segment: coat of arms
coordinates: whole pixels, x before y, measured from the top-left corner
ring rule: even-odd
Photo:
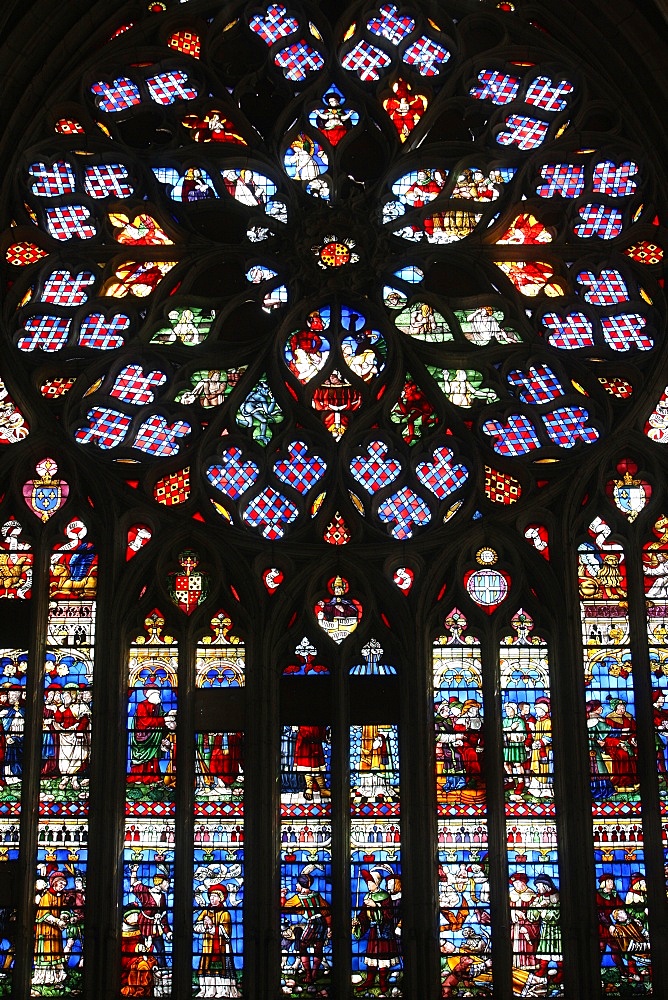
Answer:
[[[179,554],[178,562],[182,569],[169,573],[169,591],[172,601],[180,610],[189,616],[206,598],[209,591],[209,578],[207,574],[197,569],[199,557],[193,550],[185,550]]]
[[[23,487],[22,492],[26,503],[33,513],[45,523],[63,506],[67,499],[69,492],[69,484],[55,477],[59,468],[52,458],[45,458],[36,465],[36,472],[37,478],[27,481]]]

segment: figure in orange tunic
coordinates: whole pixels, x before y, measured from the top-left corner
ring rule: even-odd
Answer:
[[[146,945],[140,942],[135,946],[135,954],[130,960],[127,975],[127,984],[121,988],[122,996],[146,998],[152,997],[154,983],[153,970],[157,965],[157,960],[151,955],[147,953]]]

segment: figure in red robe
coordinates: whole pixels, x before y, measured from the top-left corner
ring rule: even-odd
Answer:
[[[635,719],[627,712],[625,703],[620,700],[614,700],[611,706],[611,710],[605,718],[605,722],[610,728],[605,740],[605,751],[611,759],[611,780],[616,792],[623,791],[636,790],[638,786],[636,751],[636,726]]]
[[[231,121],[218,110],[212,109],[203,116],[193,115],[185,116],[182,123],[187,129],[192,130],[192,136],[195,142],[219,142],[246,145],[245,141],[238,133],[234,131],[235,127]]]
[[[318,791],[322,799],[330,797],[331,793],[327,785],[326,771],[327,767],[323,744],[328,738],[328,731],[326,726],[298,726],[294,754],[294,770],[304,774],[306,789],[303,797],[309,801],[313,799],[313,793]]]
[[[614,877],[608,873],[603,873],[598,880],[598,888],[596,896],[596,903],[598,911],[599,929],[599,937],[601,956],[605,953],[606,949],[610,949],[612,960],[617,968],[624,970],[624,964],[619,941],[612,933],[613,925],[613,911],[624,907],[623,902],[616,888]]]
[[[167,735],[166,717],[163,710],[159,688],[143,688],[144,700],[138,702],[130,736],[130,770],[128,781],[144,781],[154,779],[160,776],[159,762],[163,752],[162,744]]]
[[[426,96],[419,94],[412,95],[410,85],[405,81],[400,79],[393,86],[394,96],[383,101],[383,106],[389,116],[399,135],[400,141],[405,142],[426,111],[428,102]]]
[[[218,733],[214,735],[210,761],[210,773],[220,780],[225,786],[232,786],[242,770],[242,733]]]

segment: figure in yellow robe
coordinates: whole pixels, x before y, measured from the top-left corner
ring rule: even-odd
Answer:
[[[61,872],[57,870],[51,873],[47,889],[40,897],[37,908],[33,985],[59,985],[66,979],[66,971],[63,932],[68,927],[68,920],[64,918],[62,894],[67,884],[67,877]]]
[[[391,779],[394,769],[391,752],[390,737],[390,726],[366,725],[362,727],[360,761],[359,769],[360,773],[359,789],[361,794],[369,798],[375,798],[379,796],[388,797],[392,795]]]
[[[538,797],[551,795],[552,765],[552,726],[550,716],[550,704],[548,698],[538,698],[535,705],[536,716],[529,767],[531,776],[528,791]]]
[[[202,948],[198,971],[200,989],[196,997],[216,997],[237,998],[241,996],[238,986],[232,946],[232,922],[230,912],[224,905],[228,894],[227,887],[221,884],[209,886],[209,906],[198,913],[195,920],[194,931],[202,936]]]

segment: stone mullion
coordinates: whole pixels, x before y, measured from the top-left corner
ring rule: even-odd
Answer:
[[[278,718],[278,687],[274,652],[263,615],[260,610],[246,648],[246,706],[244,748],[244,862],[245,866],[244,897],[244,958],[243,993],[246,1000],[271,1000],[279,994],[278,973],[280,966],[280,938],[277,924],[279,911],[280,883],[277,860],[279,797],[280,736]]]
[[[117,591],[114,536],[110,532],[103,537],[94,539],[99,555],[91,732],[89,825],[84,948],[84,987],[88,1000],[112,1000],[119,995],[120,983],[120,929],[118,919],[119,886],[122,881],[122,865],[127,741],[125,721],[127,714],[127,642],[124,628],[112,628],[110,620],[100,610],[111,605]]]
[[[175,836],[173,934],[173,973],[172,994],[173,998],[187,998],[193,994],[192,973],[193,926],[193,860],[194,826],[193,804],[195,783],[195,766],[194,645],[189,631],[187,639],[180,641],[178,659],[178,700],[176,754]]]
[[[437,818],[433,739],[433,693],[431,646],[425,631],[417,629],[404,640],[411,653],[410,660],[404,653],[404,661],[401,665],[401,694],[399,727],[401,814],[402,878],[402,945],[404,965],[404,992],[406,997],[417,998],[439,996],[440,969],[438,941],[438,900],[436,888]]]

